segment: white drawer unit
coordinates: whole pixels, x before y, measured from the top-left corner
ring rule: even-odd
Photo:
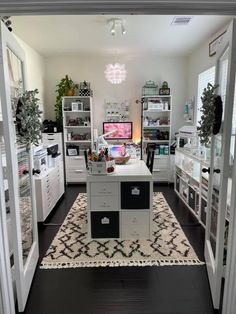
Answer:
[[[91,183],[90,189],[91,187],[91,195],[98,195],[96,196],[105,195],[118,195],[119,193],[119,186],[118,182],[104,182],[100,183],[96,182],[98,183]]]
[[[136,224],[122,224],[122,233],[121,235],[122,239],[127,239],[125,240],[134,239],[146,239],[150,238],[150,233],[149,224],[144,224],[140,225]]]
[[[117,165],[115,173],[111,175],[94,175],[88,174],[87,178],[88,218],[88,240],[95,239],[118,239],[122,240],[137,239],[150,239],[152,232],[152,214],[153,192],[153,184],[152,175],[143,160],[135,160],[126,165]]]
[[[63,153],[62,136],[62,133],[42,133],[42,141],[45,145],[58,144],[58,150],[62,155]]]
[[[66,157],[66,182],[69,183],[82,183],[86,182],[86,178],[87,172],[85,164],[84,158],[80,157]]]
[[[117,211],[119,208],[119,202],[118,195],[113,195],[111,196],[91,196],[90,201],[90,209],[95,211],[99,210],[104,211]]]
[[[68,169],[75,168],[73,167],[78,168],[78,167],[83,169],[87,168],[85,166],[85,161],[84,156],[66,156],[65,161],[66,159],[66,166]]]
[[[45,220],[58,201],[64,193],[64,179],[63,162],[61,161],[53,168],[48,168],[45,172],[41,174],[37,177],[34,177],[36,197],[37,220],[40,222]]]
[[[166,169],[168,169],[170,165],[169,159],[169,155],[168,157],[155,157],[154,159],[154,163],[153,168]]]
[[[158,168],[154,168],[153,171],[153,178],[154,182],[161,181],[169,181],[169,171],[165,169]]]
[[[148,225],[150,220],[150,212],[148,211],[140,212],[142,211],[124,211],[123,209],[122,214],[122,225],[129,225],[131,224],[136,225],[140,225],[145,224],[143,225]]]

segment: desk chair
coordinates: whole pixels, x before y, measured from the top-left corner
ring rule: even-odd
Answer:
[[[148,145],[147,148],[147,156],[146,165],[151,173],[152,173],[153,169],[154,160],[155,150],[155,145]]]
[[[88,169],[88,154],[86,149],[85,148],[84,153],[85,161],[86,169]]]

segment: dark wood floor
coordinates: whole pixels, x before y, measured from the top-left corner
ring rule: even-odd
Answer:
[[[84,268],[53,270],[43,270],[37,269],[29,297],[25,313],[30,314],[144,314],[214,314],[205,266],[182,266],[154,267],[130,267],[98,268]],[[172,186],[154,186],[154,190],[163,192],[170,206],[174,212],[184,231],[199,257],[203,261],[203,253],[204,231],[192,215],[174,193]],[[64,197],[47,220],[48,226],[40,226],[39,231],[40,255],[41,260],[59,228],[72,204],[79,192],[85,192],[85,186],[68,186]]]

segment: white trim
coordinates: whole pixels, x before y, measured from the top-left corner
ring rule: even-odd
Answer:
[[[39,1],[35,0],[14,0],[16,1],[3,0],[1,2],[0,15],[38,15],[79,14],[81,15],[86,14],[128,14],[132,13],[139,14],[181,14],[179,15],[193,14],[210,15],[208,14],[223,15],[229,15],[231,16],[236,15],[236,8],[234,0],[207,0],[203,1],[191,0],[165,0],[147,0],[143,1],[139,0],[92,0],[43,0]]]
[[[3,311],[3,314],[15,314],[14,298],[13,293],[13,288],[11,274],[10,259],[7,230],[7,226],[6,209],[5,204],[4,189],[3,178],[1,148],[0,150],[0,253],[1,251],[0,258],[0,312]]]

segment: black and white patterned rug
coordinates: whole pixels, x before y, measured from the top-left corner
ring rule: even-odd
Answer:
[[[115,266],[148,266],[155,265],[159,266],[170,265],[201,265],[203,264],[198,258],[194,250],[191,246],[184,233],[167,203],[162,193],[155,193],[153,199],[153,240],[96,240],[88,241],[87,236],[87,199],[86,194],[79,194],[68,214],[63,224],[55,237],[42,261],[40,268],[48,269],[86,267]]]

